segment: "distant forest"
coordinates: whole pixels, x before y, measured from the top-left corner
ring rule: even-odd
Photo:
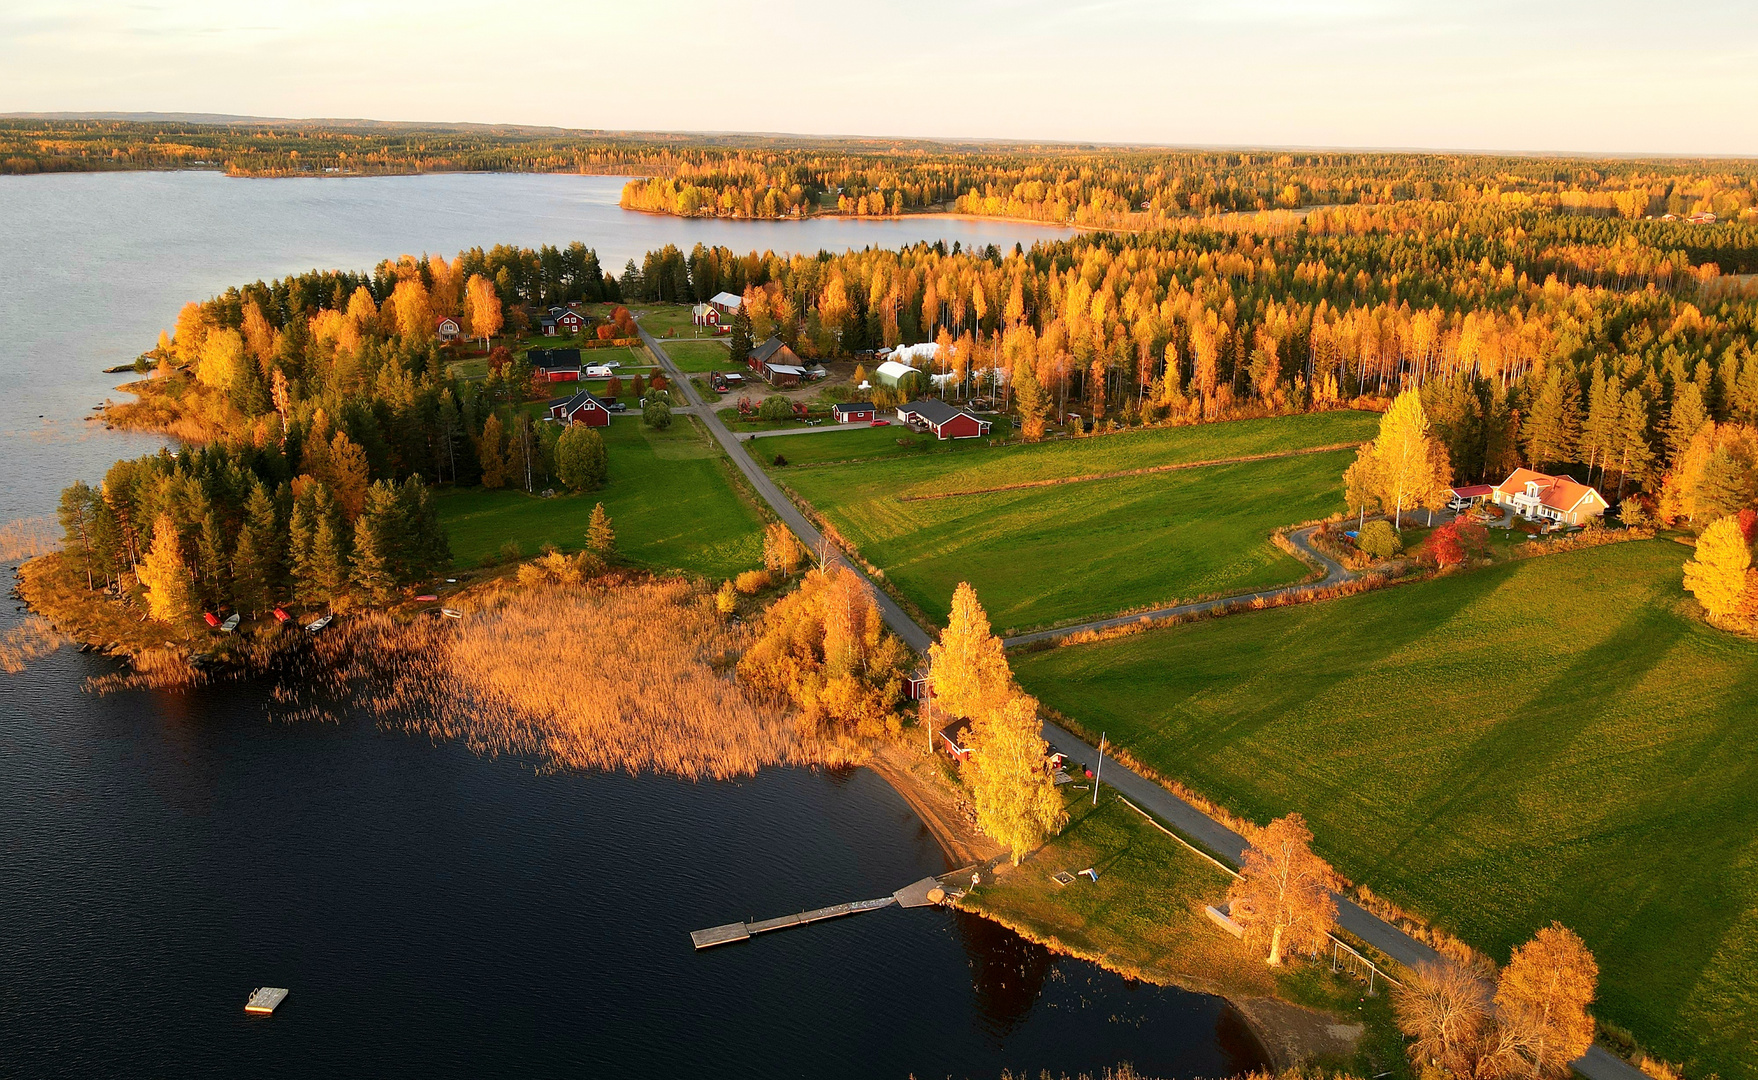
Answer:
[[[1758,217],[1758,161],[1739,159],[1603,159],[1440,153],[1214,150],[760,136],[633,133],[509,127],[274,121],[216,122],[0,118],[0,174],[128,169],[214,168],[239,176],[361,175],[467,171],[638,174],[622,193],[625,208],[678,215],[768,218],[830,214],[870,216],[936,211],[1031,219],[1105,228],[1146,229],[1178,220],[1235,212],[1296,212],[1319,206],[1431,201],[1552,209],[1625,219],[1713,214],[1722,220]]]

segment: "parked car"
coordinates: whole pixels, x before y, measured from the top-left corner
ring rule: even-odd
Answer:
[[[591,378],[606,378],[611,377],[615,370],[622,366],[620,362],[613,361],[602,364],[589,365],[584,368],[584,376]]]
[[[891,421],[887,419],[875,419],[870,422],[870,426],[875,427],[886,426],[890,426]]]
[[[614,400],[607,403],[607,407],[610,412],[617,413],[627,412],[627,406],[626,402],[619,400]]]

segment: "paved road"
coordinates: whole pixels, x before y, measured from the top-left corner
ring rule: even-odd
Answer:
[[[1243,837],[1204,814],[1162,786],[1113,761],[1105,761],[1101,778],[1144,809],[1163,819],[1231,865],[1239,866],[1246,844]],[[695,411],[739,469],[782,521],[815,551],[826,549],[820,534],[767,475],[738,445],[739,440],[710,409]],[[1407,967],[1433,960],[1438,953],[1339,894],[1336,898],[1340,926]],[[1647,1080],[1645,1074],[1596,1045],[1574,1067],[1589,1080]],[[925,653],[931,641],[929,633],[917,624],[885,593],[873,589],[887,626],[917,653]],[[1075,760],[1090,764],[1097,761],[1098,750],[1058,725],[1046,722],[1043,736]],[[680,376],[676,381],[692,405],[702,404],[692,385],[678,373],[656,338],[641,329],[642,338],[669,371]],[[1310,548],[1303,535],[1295,542],[1331,568],[1331,577],[1349,571]],[[830,549],[838,562],[849,564]],[[859,567],[849,566],[857,575],[862,573]]]
[[[700,407],[703,403],[695,388],[672,363],[660,342],[637,323],[641,338],[673,377],[674,385],[681,390],[692,409],[758,494],[781,520],[814,552],[828,551],[831,558],[871,583],[860,568],[849,563],[825,543],[821,534],[800,512],[768,475],[739,445],[739,437],[729,430],[712,409]],[[875,587],[873,592],[887,625],[914,651],[925,654],[932,640],[887,594]]]
[[[1314,548],[1309,541],[1319,526],[1310,526],[1290,533],[1290,540],[1303,553],[1326,569],[1326,576],[1320,581],[1184,604],[1127,615],[1106,618],[1075,625],[1030,633],[1004,639],[1004,645],[1009,648],[1034,642],[1064,637],[1087,630],[1102,630],[1141,622],[1183,615],[1205,613],[1233,604],[1261,599],[1267,600],[1306,589],[1328,587],[1352,579],[1357,574]]]
[[[827,420],[822,424],[810,427],[788,428],[754,432],[739,433],[740,440],[810,434],[823,434],[867,429],[870,425],[864,422],[856,423],[837,423],[832,420]],[[907,432],[908,428],[900,428]]]

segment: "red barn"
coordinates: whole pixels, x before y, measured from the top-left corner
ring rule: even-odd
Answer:
[[[970,411],[952,406],[936,399],[927,399],[900,406],[898,416],[904,423],[925,427],[941,440],[977,437],[985,435],[991,430],[992,422],[983,420]]]
[[[581,375],[581,352],[577,349],[546,349],[532,348],[526,357],[532,365],[534,381],[548,383],[578,381]]]
[[[859,403],[845,403],[834,405],[833,414],[838,423],[870,422],[875,418],[876,408],[874,404],[866,402]]]
[[[609,425],[611,413],[607,403],[584,390],[570,397],[554,399],[548,403],[550,419],[566,424],[580,423],[590,427],[603,427]]]
[[[702,326],[719,327],[721,318],[721,311],[710,304],[702,303],[692,306],[692,312],[694,325]]]

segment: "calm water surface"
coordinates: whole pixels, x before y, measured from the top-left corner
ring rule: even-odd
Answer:
[[[995,1077],[1003,1068],[1087,1072],[1125,1060],[1163,1076],[1221,1076],[1255,1064],[1258,1052],[1235,1013],[1214,997],[1136,986],[1087,964],[1055,957],[987,923],[938,910],[887,910],[695,955],[689,929],[881,894],[947,866],[908,806],[872,774],[769,770],[740,784],[534,771],[526,761],[486,758],[349,719],[337,724],[276,722],[251,686],[93,697],[80,686],[109,662],[64,651],[15,676],[0,675],[0,1076],[436,1076]],[[1025,244],[1057,230],[964,221],[755,223],[689,222],[620,212],[615,178],[466,176],[320,181],[242,181],[191,173],[0,178],[0,521],[52,512],[58,488],[158,441],[108,432],[82,419],[117,380],[97,369],[133,359],[186,301],[246,280],[315,267],[368,267],[385,255],[498,243],[588,243],[612,267],[664,243],[809,250],[932,239]],[[290,986],[293,994],[273,1019],[249,1020],[240,1010],[246,992],[259,984]],[[5,604],[0,632],[21,617]]]

